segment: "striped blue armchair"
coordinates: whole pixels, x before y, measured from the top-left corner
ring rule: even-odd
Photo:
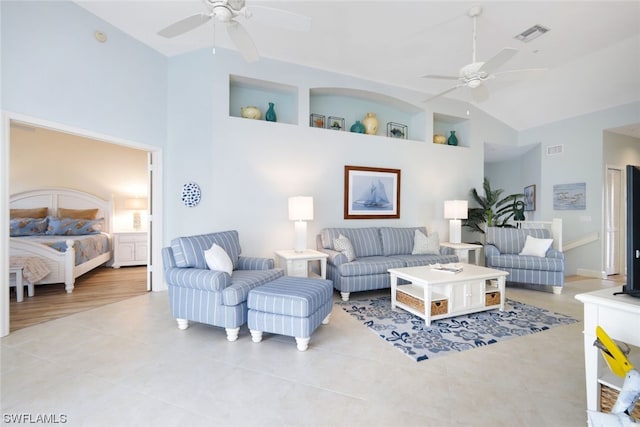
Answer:
[[[513,285],[560,294],[564,284],[565,258],[563,253],[550,246],[542,256],[529,255],[521,255],[528,235],[537,239],[552,239],[551,231],[544,228],[515,228],[487,227],[485,253],[485,266],[509,272],[506,283]]]
[[[229,341],[236,341],[241,326],[246,323],[248,314],[247,298],[250,290],[284,275],[282,270],[274,267],[274,259],[242,256],[238,232],[232,230],[221,232],[177,238],[172,241],[170,246],[163,248],[162,253],[171,309],[180,329],[186,329],[191,321],[224,327]],[[214,243],[222,247],[229,256],[233,264],[232,275],[222,271],[209,270],[204,254]]]

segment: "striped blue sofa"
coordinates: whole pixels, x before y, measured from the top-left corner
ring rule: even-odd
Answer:
[[[274,267],[274,259],[242,256],[238,232],[232,230],[220,232],[177,238],[171,241],[170,246],[163,248],[162,253],[171,309],[180,329],[186,329],[190,321],[208,324],[225,328],[228,341],[236,341],[240,327],[247,322],[248,309],[247,300],[250,290],[283,276],[283,271]],[[232,260],[233,266],[232,274],[208,269],[204,254],[215,243],[222,247]]]
[[[507,271],[507,285],[514,285],[527,288],[546,291],[560,294],[564,283],[565,258],[563,253],[551,247],[547,251],[544,257],[525,255],[519,255],[525,245],[527,235],[541,239],[552,239],[551,231],[544,228],[532,228],[524,229],[516,228],[488,227],[484,246],[486,267]]]
[[[438,254],[412,255],[416,228],[427,235],[426,227],[367,227],[365,228],[324,228],[316,238],[316,245],[318,250],[327,254],[327,279],[333,280],[334,288],[340,291],[343,300],[348,301],[351,292],[355,292],[390,288],[390,277],[387,269],[426,265],[440,263],[459,262],[458,258],[450,248],[439,248]],[[334,242],[341,234],[349,239],[355,252],[356,259],[349,262],[345,253],[335,250]]]

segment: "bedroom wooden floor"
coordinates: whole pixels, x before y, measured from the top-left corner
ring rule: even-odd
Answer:
[[[36,285],[34,297],[27,297],[26,287],[24,292],[25,296],[23,302],[16,302],[15,288],[11,288],[10,303],[10,332],[44,322],[119,301],[146,293],[146,267],[140,267],[124,267],[117,269],[106,267],[100,267],[91,271],[76,279],[74,291],[68,295],[64,290],[64,284],[58,284]]]

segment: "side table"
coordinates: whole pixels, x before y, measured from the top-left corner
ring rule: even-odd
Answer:
[[[326,261],[329,255],[312,249],[306,249],[300,253],[293,250],[279,250],[275,251],[276,259],[276,266],[284,269],[286,276],[305,277],[309,277],[311,273],[309,267],[309,262],[314,261],[319,261],[321,269],[320,277],[326,280]]]
[[[479,261],[480,259],[480,251],[483,246],[478,244],[464,243],[459,243],[441,242],[440,245],[442,247],[447,247],[453,249],[455,254],[459,258],[461,263],[469,263],[469,251],[474,250],[474,262],[476,265],[480,265]]]

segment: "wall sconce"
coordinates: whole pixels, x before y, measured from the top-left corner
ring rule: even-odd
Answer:
[[[295,245],[294,250],[297,252],[302,252],[306,249],[307,243],[307,225],[305,221],[313,220],[313,197],[307,196],[297,196],[288,198],[289,219],[295,221],[294,227],[295,233]]]
[[[449,225],[449,239],[450,243],[461,243],[461,219],[468,219],[468,204],[467,200],[450,200],[444,202],[444,218],[450,220]]]
[[[137,231],[141,229],[141,216],[140,211],[146,211],[147,207],[147,198],[129,198],[125,200],[125,209],[129,210],[133,210],[133,229]]]

